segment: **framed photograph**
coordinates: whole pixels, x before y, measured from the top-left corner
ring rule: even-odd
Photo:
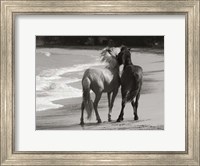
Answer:
[[[1,96],[1,165],[196,165],[200,165],[199,130],[199,68],[200,64],[199,57],[199,1],[114,1],[23,1],[5,1],[1,0]]]
[[[36,36],[36,54],[35,58],[36,92],[36,130],[121,130],[132,130],[164,130],[164,36]],[[130,77],[127,81],[123,74],[131,75],[132,72],[123,72],[116,58],[122,48],[125,48],[125,44],[132,47],[128,53],[134,54],[128,62],[128,58],[125,66],[129,68],[133,58],[136,77]],[[121,108],[121,100],[127,100],[126,104],[128,104],[123,111],[127,110],[123,117],[120,112]],[[137,110],[140,102],[140,114]],[[128,95],[122,99],[122,94]],[[139,113],[142,120],[140,124]],[[129,101],[131,97],[135,99]],[[76,121],[80,119],[80,124]],[[139,100],[142,93],[143,97]],[[135,124],[133,120],[139,123]],[[141,68],[135,64],[142,66]],[[141,110],[149,110],[147,112]],[[94,111],[95,115],[91,115]],[[123,82],[125,87],[122,87]],[[120,114],[119,119],[117,116]],[[134,91],[131,93],[128,91]]]

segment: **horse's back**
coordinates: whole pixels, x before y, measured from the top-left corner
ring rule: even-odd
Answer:
[[[90,88],[95,92],[100,91],[104,92],[113,91],[114,87],[117,86],[116,84],[118,84],[118,87],[116,88],[118,88],[120,84],[119,84],[119,80],[115,81],[114,81],[115,79],[113,73],[111,72],[107,69],[102,69],[88,68],[84,73],[82,80],[82,84],[83,84],[83,80],[87,78],[88,79],[89,79],[91,83]]]
[[[86,70],[83,76],[83,78],[84,80],[84,77],[88,77],[89,79],[99,81],[97,82],[101,81],[99,82],[103,81],[104,83],[104,81],[111,82],[113,78],[113,74],[108,70],[107,69],[103,69],[97,68],[99,69],[92,68],[90,68]]]
[[[103,79],[103,74],[101,70],[99,69],[90,68],[88,69],[84,72],[84,74],[82,80],[82,81],[86,78],[90,79],[91,83],[91,86],[95,86],[94,87],[98,86],[102,87],[103,86],[102,77]]]

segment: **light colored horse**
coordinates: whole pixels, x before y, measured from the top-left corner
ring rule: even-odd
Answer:
[[[83,125],[84,123],[84,109],[86,110],[87,114],[87,118],[90,119],[92,114],[92,110],[94,109],[96,117],[98,123],[102,122],[99,115],[98,110],[98,104],[101,98],[102,94],[106,92],[107,93],[108,101],[109,112],[108,113],[108,121],[111,121],[111,114],[115,98],[118,92],[119,86],[120,86],[119,67],[116,57],[120,51],[120,48],[105,48],[101,53],[101,61],[107,63],[106,67],[102,69],[98,68],[94,69],[90,68],[85,71],[82,80],[83,95],[83,99],[81,107],[81,115],[80,124]],[[94,104],[91,99],[90,94],[90,90],[91,90],[95,93],[95,97]]]

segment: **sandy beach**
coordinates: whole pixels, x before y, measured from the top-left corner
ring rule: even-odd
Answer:
[[[81,73],[82,71],[73,75],[75,77],[76,75],[78,80],[67,84],[69,86],[75,89],[79,89],[76,91],[77,95],[76,95],[70,98],[62,97],[57,100],[53,100],[52,103],[53,104],[62,106],[58,108],[53,108],[40,111],[36,111],[36,130],[163,130],[164,128],[164,49],[144,49],[136,48],[132,50],[132,62],[136,65],[140,65],[143,69],[144,73],[143,81],[143,85],[139,102],[138,112],[139,120],[134,122],[133,115],[133,111],[132,107],[130,103],[127,104],[124,111],[124,121],[117,123],[116,120],[120,112],[121,108],[121,92],[120,88],[115,101],[112,113],[112,122],[107,121],[108,108],[107,93],[103,94],[99,104],[98,109],[102,122],[101,124],[97,124],[95,114],[93,114],[92,118],[89,122],[85,117],[85,125],[83,126],[79,125],[80,121],[82,96],[77,96],[80,89],[81,92]],[[66,49],[65,51],[72,53],[77,50],[69,49],[71,50]],[[68,77],[70,73],[62,73],[61,72],[62,76]],[[92,50],[91,54],[92,53],[99,54],[99,50]],[[42,51],[46,51],[47,49],[43,47]],[[84,54],[89,50],[84,50]],[[81,54],[82,50],[77,52]],[[40,63],[45,63],[45,61],[43,62],[40,61]],[[92,94],[93,99],[95,94]],[[40,73],[39,69],[37,72]],[[63,65],[63,60],[61,59]]]

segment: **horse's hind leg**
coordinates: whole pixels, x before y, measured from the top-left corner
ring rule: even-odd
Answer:
[[[121,111],[119,116],[117,120],[117,122],[123,121],[124,111],[125,106],[126,102],[123,100],[122,99],[121,110]]]
[[[97,93],[94,101],[94,107],[96,118],[98,122],[99,123],[103,122],[101,120],[97,109],[98,105],[99,102],[102,94],[100,92],[98,95]]]
[[[137,110],[137,106],[138,104],[136,102],[132,101],[131,103],[133,108],[134,114],[134,120],[138,120]]]
[[[111,120],[111,114],[110,116],[111,112],[111,104],[110,97],[111,93],[109,92],[107,93],[108,101],[108,109],[109,107],[108,119],[109,123]]]
[[[84,107],[84,102],[82,102],[81,107],[81,114],[80,125],[84,125],[84,111],[85,105]]]
[[[133,107],[134,113],[134,120],[138,120],[139,118],[137,113],[138,103],[140,96],[140,92],[139,92],[136,97],[136,101],[134,102],[133,100],[131,103]]]

